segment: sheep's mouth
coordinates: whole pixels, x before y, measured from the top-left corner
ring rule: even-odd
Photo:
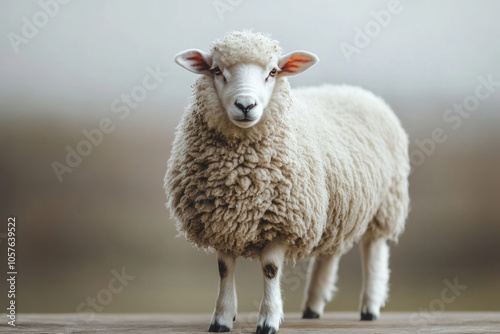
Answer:
[[[246,118],[238,119],[234,118],[235,121],[240,122],[252,122],[256,120],[253,119]]]
[[[243,117],[231,117],[230,119],[233,124],[240,128],[249,128],[256,124],[259,120],[259,118],[251,117],[253,118]]]

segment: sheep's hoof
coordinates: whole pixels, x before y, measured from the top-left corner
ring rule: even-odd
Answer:
[[[377,319],[376,315],[375,315],[371,313],[361,313],[361,321],[372,321]]]
[[[213,324],[211,324],[209,328],[209,332],[229,332],[230,330],[231,329],[224,325],[220,325],[217,323]]]
[[[320,318],[320,315],[317,313],[313,311],[308,307],[307,308],[304,312],[302,318],[305,319],[315,319]]]
[[[264,327],[258,326],[256,332],[256,334],[271,334],[276,332],[277,331],[274,327],[264,324]]]

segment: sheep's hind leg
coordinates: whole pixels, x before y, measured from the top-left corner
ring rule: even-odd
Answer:
[[[280,287],[280,281],[286,250],[285,246],[278,241],[274,241],[265,247],[261,255],[261,266],[263,271],[264,281],[264,296],[261,303],[259,316],[257,326],[256,334],[268,334],[277,332],[280,324],[283,318],[283,305]]]
[[[232,323],[236,317],[237,309],[237,303],[236,290],[234,276],[235,266],[236,264],[235,257],[228,253],[218,251],[217,256],[218,267],[220,278],[219,292],[214,312],[211,321],[209,332],[229,332],[232,328]]]
[[[330,255],[326,256],[317,256],[315,259],[311,260],[305,292],[303,308],[303,319],[310,319],[319,318],[322,314],[326,303],[331,300],[336,289],[335,285],[337,278],[338,267],[340,256],[336,255]]]
[[[384,306],[388,293],[389,274],[390,274],[388,261],[389,259],[389,248],[384,238],[374,238],[370,235],[365,235],[361,242],[362,267],[363,281],[362,286],[360,311],[361,313],[361,320],[375,320],[380,314],[380,308]]]

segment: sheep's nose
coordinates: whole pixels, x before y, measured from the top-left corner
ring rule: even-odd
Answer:
[[[236,100],[235,104],[245,115],[254,107],[256,106],[256,102],[252,103],[246,105],[242,104],[237,101]]]

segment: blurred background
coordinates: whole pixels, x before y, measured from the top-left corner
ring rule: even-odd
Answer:
[[[163,179],[174,133],[197,76],[174,64],[173,55],[189,47],[208,50],[210,42],[228,31],[248,28],[269,33],[280,42],[286,53],[299,49],[315,52],[322,61],[308,72],[289,80],[294,87],[326,83],[359,85],[380,95],[391,105],[411,137],[412,174],[410,179],[412,206],[405,233],[391,253],[391,294],[385,310],[419,312],[427,310],[500,310],[500,26],[498,1],[307,1],[220,0],[200,1],[63,1],[49,0],[31,1],[3,0],[0,4],[0,202],[2,221],[0,228],[0,268],[6,268],[6,244],[7,216],[17,216],[17,259],[18,263],[17,304],[20,312],[211,312],[217,295],[218,277],[214,255],[198,251],[177,234],[164,203]],[[359,252],[357,246],[341,260],[337,295],[326,311],[357,311],[361,280]],[[236,274],[240,312],[257,312],[262,294],[262,276],[258,263],[239,259]],[[299,312],[305,278],[305,264],[301,262],[295,266],[287,265],[282,287],[286,312]],[[455,281],[464,287],[452,302],[442,300],[442,290]],[[4,269],[0,272],[2,306],[7,303]],[[119,272],[128,276],[122,281],[112,280]]]

